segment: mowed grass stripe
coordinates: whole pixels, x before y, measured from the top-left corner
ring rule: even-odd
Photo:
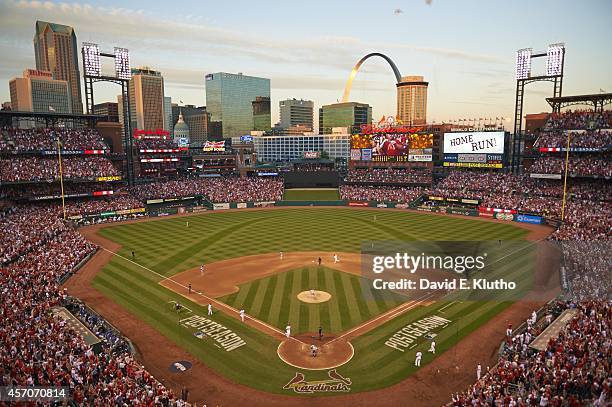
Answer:
[[[297,269],[288,273],[292,274],[292,283],[290,291],[286,292],[286,296],[291,298],[286,298],[286,305],[283,306],[289,307],[289,312],[287,318],[295,328],[297,333],[297,331],[301,317],[300,319],[300,308],[301,304],[298,300],[294,300],[299,292],[302,291],[302,274],[305,274],[303,269]]]
[[[309,310],[308,329],[309,332],[313,332],[317,331],[320,324],[320,311],[321,309],[320,304],[305,304],[308,310]],[[308,278],[309,276],[308,287],[317,290],[321,290],[319,281],[318,280],[319,271],[323,271],[319,268],[318,269],[308,268]]]
[[[278,274],[278,276],[274,290],[273,294],[272,292],[273,297],[272,301],[270,305],[270,312],[266,321],[274,326],[278,326],[279,320],[279,315],[281,311],[281,305],[284,295],[283,291],[285,288],[285,283],[287,275],[286,273],[281,273],[283,274]]]
[[[345,295],[341,296],[345,299],[347,306],[348,315],[350,319],[350,323],[349,326],[353,326],[359,323],[362,319],[362,317],[359,309],[359,305],[352,288],[350,276],[346,273],[337,273],[340,274],[340,279],[342,286],[341,292]]]
[[[260,314],[263,320],[269,320],[270,314],[271,305],[275,295],[278,275],[273,275],[268,279],[267,289],[265,293],[264,292],[264,297],[261,305]]]
[[[328,309],[329,313],[328,316],[329,324],[327,328],[330,332],[337,333],[342,332],[342,324],[340,316],[339,302],[338,289],[337,291],[334,275],[337,273],[334,273],[329,269],[324,275],[325,286],[329,293],[337,293],[330,299]]]
[[[258,315],[260,314],[263,301],[266,296],[267,289],[270,279],[265,279],[261,279],[254,298],[251,305],[251,311],[253,315]]]

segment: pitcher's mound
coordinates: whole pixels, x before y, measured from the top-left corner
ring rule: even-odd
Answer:
[[[297,337],[298,340],[289,339],[282,341],[277,350],[278,355],[282,361],[294,367],[309,370],[323,370],[335,368],[343,365],[351,360],[354,354],[354,349],[350,342],[342,338],[337,340],[329,338],[324,341],[320,341],[316,339],[316,334],[304,334]],[[313,358],[310,345],[313,344],[317,347],[317,355]]]
[[[331,298],[331,294],[327,292],[323,291],[315,290],[313,291],[309,290],[307,291],[303,291],[298,294],[297,297],[300,301],[307,303],[320,303],[327,302]]]

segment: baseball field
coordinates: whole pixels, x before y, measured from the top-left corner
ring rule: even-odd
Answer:
[[[278,208],[270,210],[236,210],[96,227],[88,233],[97,235],[108,260],[92,281],[93,289],[125,312],[124,317],[139,321],[141,331],[154,332],[191,357],[191,362],[203,365],[225,379],[260,391],[298,397],[320,396],[359,392],[391,386],[407,378],[451,349],[462,339],[510,306],[510,301],[471,301],[454,298],[419,298],[376,292],[370,297],[364,295],[358,259],[364,241],[474,240],[534,240],[542,235],[514,224],[395,210],[373,210],[349,208]],[[412,324],[419,326],[421,331],[408,343],[393,340],[393,335]],[[519,256],[511,256],[502,265],[513,272],[524,266]],[[313,288],[330,296],[324,302],[308,301],[308,296]],[[414,366],[416,351],[424,353],[420,368]],[[328,385],[328,391],[311,390],[316,383]],[[318,358],[311,358],[309,351],[314,343],[318,349]],[[427,351],[434,337],[437,346],[435,355]],[[291,325],[291,339],[285,336],[286,325]],[[239,312],[245,310],[245,322],[241,321]],[[161,370],[157,375],[172,376]],[[321,327],[323,340],[317,335]]]

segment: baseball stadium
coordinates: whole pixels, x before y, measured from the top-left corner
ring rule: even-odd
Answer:
[[[429,88],[423,77],[405,76],[387,53],[363,53],[348,77],[341,102],[319,108],[319,133],[301,123],[290,128],[270,127],[270,79],[267,96],[250,94],[262,78],[223,73],[206,74],[207,111],[192,106],[164,105],[163,78],[151,68],[130,68],[130,50],[87,42],[77,43],[73,26],[35,21],[36,66],[10,82],[11,103],[0,111],[0,278],[2,290],[0,340],[0,405],[115,406],[606,406],[612,404],[612,281],[610,274],[612,191],[612,93],[562,94],[567,46],[556,42],[540,52],[526,47],[516,52],[514,121],[497,118],[431,122],[407,100]],[[372,120],[372,108],[351,100],[352,83],[372,57],[394,73],[398,111]],[[248,134],[231,134],[232,127],[214,117],[213,95],[249,80],[230,104],[244,104],[251,115]],[[20,96],[27,90],[31,101],[40,97],[41,82],[65,92],[68,110],[27,108]],[[76,75],[64,80],[48,60],[50,41],[73,49]],[[545,113],[527,114],[523,102],[536,81],[548,82]],[[101,81],[121,92],[115,116],[93,101]],[[70,81],[77,79],[80,105],[82,79],[85,115],[73,110]],[[304,100],[280,101],[281,123],[285,106],[303,114]],[[157,123],[146,109],[156,103],[166,116]],[[345,126],[334,122],[349,105],[352,116]],[[206,122],[207,136],[200,140],[195,129]],[[155,101],[151,90],[161,83],[162,99]],[[547,63],[543,72],[531,59]]]

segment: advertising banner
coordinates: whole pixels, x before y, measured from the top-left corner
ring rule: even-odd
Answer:
[[[237,203],[236,205],[237,209],[242,209],[247,208],[247,203]]]
[[[542,217],[538,216],[522,214],[517,214],[515,220],[518,222],[533,224],[541,224],[542,222]]]
[[[468,132],[444,133],[444,153],[465,153],[469,154],[482,153],[504,154],[504,139],[505,134],[502,130],[498,132]]]
[[[367,202],[354,202],[352,201],[348,203],[348,206],[355,207],[368,207],[369,205],[369,203]]]
[[[372,149],[367,148],[362,150],[362,160],[365,161],[372,161],[373,152]]]
[[[214,203],[213,206],[213,210],[223,210],[230,209],[230,204],[228,203]]]
[[[445,162],[444,161],[443,166],[448,167],[457,167],[490,168],[503,168],[503,167],[502,163],[479,163],[471,162],[467,163],[463,162]]]
[[[254,202],[254,207],[271,207],[275,205],[275,201],[263,201],[259,202]]]
[[[535,173],[531,173],[530,176],[531,178],[546,179],[555,179],[559,180],[562,178],[561,174],[545,174]]]
[[[361,149],[351,149],[350,152],[350,159],[353,161],[357,161],[361,160]]]
[[[458,162],[467,162],[482,163],[486,163],[487,161],[487,155],[485,154],[458,154]]]
[[[508,221],[513,221],[515,216],[515,215],[511,213],[501,212],[495,212],[494,217],[495,218],[499,220]]]

